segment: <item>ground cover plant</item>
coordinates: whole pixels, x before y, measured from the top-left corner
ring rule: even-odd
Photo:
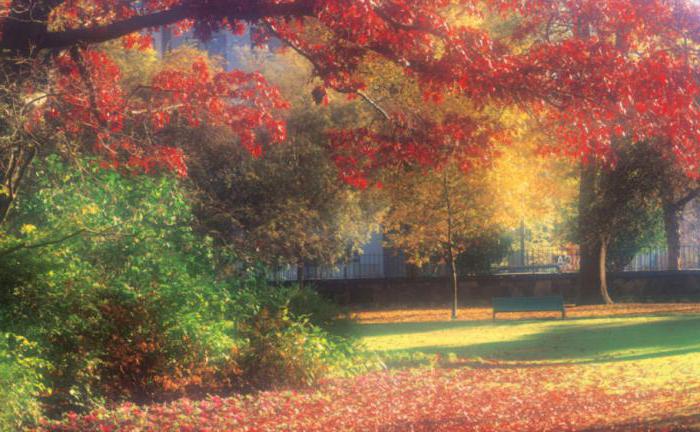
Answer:
[[[368,348],[381,357],[388,358],[387,352],[421,352],[436,359],[426,367],[408,368],[398,367],[350,378],[324,380],[316,388],[297,391],[274,391],[229,398],[212,398],[202,401],[181,400],[170,404],[141,407],[126,405],[112,411],[98,410],[87,416],[68,416],[62,422],[44,424],[38,431],[166,430],[214,431],[225,430],[258,431],[288,430],[311,431],[337,430],[342,431],[457,431],[470,430],[495,431],[700,430],[700,340],[696,330],[700,321],[699,306],[633,305],[626,312],[622,306],[612,313],[604,308],[586,308],[593,315],[565,320],[515,320],[500,322],[464,319],[459,321],[409,321],[360,323],[356,328]],[[407,317],[417,311],[405,311]]]

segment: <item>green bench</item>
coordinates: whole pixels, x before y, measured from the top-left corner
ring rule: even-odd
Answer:
[[[495,321],[497,313],[508,312],[525,312],[548,311],[554,311],[561,312],[562,318],[566,318],[566,313],[563,296],[542,296],[540,297],[495,297],[492,299],[493,313],[493,318]]]

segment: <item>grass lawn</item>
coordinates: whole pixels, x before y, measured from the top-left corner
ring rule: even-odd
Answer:
[[[532,319],[532,314],[504,315],[496,321],[490,320],[490,309],[467,309],[460,311],[461,320],[449,321],[445,310],[362,312],[355,314],[359,322],[355,330],[368,349],[378,354],[390,367],[420,363],[432,359],[432,363],[447,369],[498,370],[514,373],[510,384],[513,392],[527,393],[523,386],[536,386],[543,389],[559,388],[580,391],[582,395],[593,389],[605,399],[614,400],[615,395],[648,394],[621,412],[621,419],[610,418],[610,425],[618,424],[671,425],[677,423],[700,430],[700,310],[697,305],[678,304],[674,305],[620,305],[612,307],[570,308],[568,320],[554,318],[559,314],[539,314],[539,319]],[[489,387],[491,383],[484,381],[478,385]],[[633,406],[638,407],[634,413],[628,410]]]
[[[398,353],[455,354],[462,357],[520,363],[560,364],[565,363],[577,364],[626,361],[687,356],[700,360],[700,314],[689,314],[623,315],[613,313],[609,316],[579,317],[564,319],[518,319],[437,321],[407,322],[363,322],[362,314],[357,315],[361,323],[355,330],[369,350],[387,353]],[[700,373],[700,361],[691,372]]]

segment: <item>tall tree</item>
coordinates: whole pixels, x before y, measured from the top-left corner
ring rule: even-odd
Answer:
[[[677,271],[681,269],[682,261],[681,246],[681,225],[684,211],[689,203],[700,195],[700,184],[697,179],[689,178],[672,158],[662,153],[655,157],[650,161],[659,167],[661,172],[658,178],[663,214],[663,218],[668,258],[668,265],[667,270]]]
[[[694,73],[697,8],[687,1],[667,2],[662,0],[586,1],[573,4],[556,0],[495,1],[484,4],[475,0],[445,1],[420,1],[312,0],[243,2],[236,0],[222,0],[204,3],[187,0],[153,0],[115,5],[110,1],[13,0],[4,3],[0,48],[4,49],[9,83],[23,82],[21,72],[38,64],[30,60],[43,58],[49,66],[47,73],[94,79],[105,70],[92,67],[98,59],[89,54],[89,45],[123,37],[131,46],[142,41],[138,31],[167,25],[190,26],[203,38],[220,29],[242,31],[247,23],[255,23],[257,42],[274,35],[310,60],[326,87],[360,95],[365,84],[358,70],[367,58],[382,57],[414,73],[429,97],[451,92],[466,95],[478,102],[496,98],[507,104],[531,101],[556,108],[549,115],[565,121],[561,133],[565,152],[582,155],[605,153],[612,136],[625,129],[644,136],[673,134],[670,141],[686,165],[692,165],[698,150],[694,143]],[[489,33],[472,20],[461,18],[482,16],[484,11],[509,18],[518,15],[513,31]],[[97,91],[93,102],[100,102],[107,92]],[[360,134],[350,134],[345,139],[360,142]],[[72,52],[70,60],[61,60],[61,53]],[[649,90],[648,82],[658,82],[659,88]],[[80,95],[89,96],[89,89],[78,88]],[[417,142],[394,140],[395,145]],[[434,138],[431,143],[438,146],[443,142]],[[79,67],[77,57],[86,67]]]
[[[314,92],[320,102],[329,88],[363,97],[385,118],[384,124],[335,133],[332,144],[350,153],[335,159],[347,181],[360,186],[366,183],[366,169],[399,159],[438,165],[455,156],[467,161],[480,149],[484,133],[476,117],[462,113],[427,119],[383,108],[366,95],[361,66],[375,58],[387,59],[416,79],[426,99],[438,100],[446,94],[466,96],[478,108],[495,103],[528,105],[559,137],[553,150],[586,161],[586,168],[609,162],[613,143],[624,136],[635,142],[652,140],[673,154],[684,172],[697,178],[700,154],[697,68],[700,12],[691,0],[585,0],[574,2],[558,0],[493,1],[461,0],[338,0],[242,1],[146,0],[141,2],[34,0],[9,0],[0,9],[2,77],[0,100],[12,118],[5,120],[1,171],[6,193],[0,198],[0,217],[6,214],[27,167],[39,148],[58,135],[83,136],[76,151],[96,152],[113,161],[126,161],[145,168],[160,165],[182,171],[184,156],[161,141],[158,133],[124,133],[126,124],[145,126],[158,132],[173,118],[195,124],[203,122],[229,126],[254,153],[259,151],[254,129],[267,129],[283,140],[283,128],[273,113],[284,105],[256,74],[212,73],[200,65],[188,72],[166,73],[154,79],[150,98],[133,98],[117,84],[118,71],[108,57],[93,49],[95,44],[122,37],[130,45],[141,44],[141,30],[168,25],[192,27],[203,39],[221,28],[241,32],[249,22],[257,25],[256,42],[274,36],[308,59],[323,82]],[[504,33],[490,32],[462,17],[476,17],[485,14],[513,18],[517,24]],[[588,264],[592,254],[582,253],[583,282]],[[585,283],[583,288],[598,293],[598,285]],[[589,174],[584,173],[581,184],[587,187]]]
[[[486,233],[500,233],[500,227],[493,222],[497,204],[490,195],[488,185],[482,172],[473,171],[467,174],[456,164],[449,164],[439,169],[418,169],[391,173],[384,188],[389,198],[390,209],[384,221],[385,232],[390,243],[405,252],[411,263],[422,265],[436,258],[449,269],[451,296],[451,312],[453,320],[457,317],[458,301],[458,282],[457,257]]]
[[[578,225],[585,228],[578,230],[579,244],[589,248],[586,252],[594,256],[595,260],[586,264],[594,265],[594,269],[589,273],[582,270],[584,275],[595,275],[596,280],[591,283],[599,288],[598,292],[583,289],[579,294],[579,303],[598,303],[602,297],[605,304],[611,304],[613,300],[608,292],[607,277],[607,270],[613,263],[618,267],[624,267],[635,254],[637,250],[625,251],[620,249],[614,250],[614,260],[610,261],[611,248],[634,247],[639,244],[638,240],[654,228],[653,214],[661,205],[658,186],[658,182],[664,173],[662,167],[655,162],[655,153],[650,143],[639,143],[635,144],[619,142],[615,154],[617,161],[613,167],[585,167],[583,171],[587,175],[585,187],[581,188],[581,193],[591,193],[581,201],[589,202],[590,206],[580,208]]]
[[[329,127],[341,128],[358,122],[364,115],[362,102],[335,101],[327,105],[315,105],[311,95],[315,83],[308,79],[310,70],[306,62],[294,53],[275,55],[260,49],[243,55],[244,67],[258,70],[280,89],[283,96],[292,103],[284,117],[288,133],[284,143],[268,143],[262,147],[263,157],[256,157],[241,149],[236,136],[221,128],[203,127],[176,131],[171,136],[171,141],[183,147],[188,155],[189,175],[195,190],[196,208],[200,227],[223,243],[234,246],[236,252],[255,260],[261,260],[274,267],[293,265],[297,267],[298,281],[303,284],[305,264],[334,265],[357,251],[377,227],[377,220],[382,207],[371,202],[372,190],[360,190],[338,181],[339,173],[333,161],[325,133]]]

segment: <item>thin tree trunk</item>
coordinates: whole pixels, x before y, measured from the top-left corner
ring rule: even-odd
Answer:
[[[300,288],[303,288],[304,286],[305,281],[304,276],[304,265],[303,261],[302,261],[297,264],[297,282]]]
[[[600,291],[600,295],[604,302],[607,306],[614,303],[609,295],[607,281],[607,275],[606,266],[608,241],[604,239],[600,240],[600,245],[598,257],[598,271]]]
[[[443,192],[447,213],[447,256],[451,271],[452,300],[451,319],[457,319],[458,301],[458,280],[456,266],[456,257],[454,252],[453,235],[453,220],[452,205],[449,192],[448,183],[448,178],[447,167],[443,174]]]
[[[677,271],[681,269],[681,243],[680,222],[682,213],[681,209],[680,212],[676,206],[664,206],[663,212],[664,214],[664,224],[668,254],[668,270]]]
[[[458,301],[458,279],[456,265],[456,260],[451,250],[450,255],[451,276],[452,294],[453,292],[452,304],[451,319],[457,319]]]
[[[4,223],[10,211],[26,175],[36,155],[36,149],[32,146],[26,146],[20,145],[11,152],[7,165],[7,171],[0,173],[0,184],[2,188],[0,192],[0,224]]]
[[[12,197],[8,194],[0,194],[0,225],[4,222],[7,216],[12,205],[13,201]]]

